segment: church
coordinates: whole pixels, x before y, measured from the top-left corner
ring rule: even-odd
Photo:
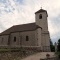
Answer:
[[[35,22],[33,23],[24,24],[18,25],[13,26],[6,30],[1,33],[0,34],[0,47],[17,47],[30,48],[34,48],[38,49],[42,51],[50,51],[50,37],[48,29],[48,20],[47,22],[48,15],[46,10],[42,9],[41,9],[36,12],[35,13]]]

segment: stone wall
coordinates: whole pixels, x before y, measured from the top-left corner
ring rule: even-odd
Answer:
[[[33,54],[38,53],[33,51],[27,51],[21,50],[19,51],[6,51],[8,52],[4,51],[2,53],[0,50],[0,60],[21,60],[21,59]]]

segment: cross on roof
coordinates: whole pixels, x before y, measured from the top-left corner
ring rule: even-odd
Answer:
[[[41,8],[42,10],[42,7]]]

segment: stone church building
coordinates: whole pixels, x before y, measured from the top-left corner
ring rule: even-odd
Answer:
[[[31,47],[34,48],[38,49],[42,51],[50,51],[50,38],[48,28],[48,24],[47,19],[48,15],[46,10],[42,9],[41,9],[36,12],[35,13],[35,21],[37,22],[33,23],[25,24],[12,26],[12,27],[6,30],[1,33],[0,34],[0,46],[3,47],[23,47],[26,48],[24,47],[29,48],[27,47],[31,48]]]

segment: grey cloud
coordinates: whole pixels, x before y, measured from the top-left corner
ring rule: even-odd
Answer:
[[[23,5],[24,4],[24,0],[13,0],[16,2]]]
[[[0,32],[1,32],[6,29],[4,25],[0,22]]]
[[[0,3],[6,3],[6,0],[0,0]]]
[[[2,6],[0,6],[0,12],[4,12],[9,13],[14,11],[15,9],[12,5],[11,7],[11,2],[8,0],[1,0],[0,3],[4,5]],[[3,10],[2,8],[3,6]],[[5,3],[4,4],[4,2],[5,2]]]
[[[58,39],[60,39],[60,32],[51,37],[51,40],[54,42],[52,43],[58,42]]]
[[[51,23],[53,26],[53,28],[55,28],[59,30],[60,28],[60,15],[59,15],[56,17],[52,18]],[[59,27],[59,28],[58,29],[58,27]]]
[[[51,38],[53,42],[57,42],[60,37],[60,14],[58,14],[56,17],[53,17],[50,19],[50,23],[49,24],[51,25],[49,27],[52,31],[50,31],[50,34],[51,34]],[[53,32],[51,33],[51,32]],[[51,26],[51,27],[50,27]],[[53,35],[52,34],[53,34]]]

